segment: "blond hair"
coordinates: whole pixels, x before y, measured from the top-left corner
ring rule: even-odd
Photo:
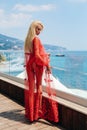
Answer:
[[[24,51],[32,51],[32,41],[34,38],[36,34],[36,30],[35,32],[36,27],[40,26],[39,25],[42,27],[42,30],[44,26],[43,25],[40,21],[33,21],[30,26],[26,37],[24,47]]]

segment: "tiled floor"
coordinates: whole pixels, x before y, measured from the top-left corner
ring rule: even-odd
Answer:
[[[55,126],[52,124],[46,121],[41,119],[37,122],[31,124],[25,117],[24,114],[24,107],[18,104],[12,100],[5,96],[1,94],[0,95],[0,130],[65,130],[59,127]]]

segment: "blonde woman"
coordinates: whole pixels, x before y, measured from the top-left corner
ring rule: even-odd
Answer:
[[[41,41],[38,36],[43,29],[44,28],[43,24],[39,21],[33,21],[30,26],[26,37],[24,46],[25,58],[25,64],[27,75],[27,79],[26,77],[25,81],[27,88],[25,90],[25,115],[29,120],[31,122],[36,121],[40,118],[48,119],[47,116],[45,118],[45,108],[47,108],[42,105],[45,104],[45,99],[43,104],[42,97],[42,77],[44,69],[46,69],[46,72],[50,73],[49,57],[47,53],[45,51],[44,47],[41,42]],[[57,117],[56,120],[57,121],[58,121]]]

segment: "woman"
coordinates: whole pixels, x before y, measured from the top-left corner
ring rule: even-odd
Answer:
[[[43,105],[45,105],[45,99],[43,102],[42,99],[42,77],[44,69],[45,69],[47,73],[50,73],[49,57],[47,53],[46,53],[44,48],[38,36],[43,29],[44,26],[43,25],[40,21],[33,21],[30,26],[29,29],[27,36],[25,40],[24,50],[25,54],[25,68],[26,66],[27,77],[25,81],[27,88],[25,90],[25,115],[30,121],[31,122],[38,120],[39,118],[43,118],[46,119],[47,117],[45,118],[45,114],[46,114],[44,109],[46,109],[46,107],[44,106]],[[58,121],[58,120],[59,119],[55,120]],[[43,106],[43,108],[41,107]]]

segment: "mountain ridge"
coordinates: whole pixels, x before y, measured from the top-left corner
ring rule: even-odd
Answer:
[[[23,41],[16,38],[15,38],[1,34],[0,35],[0,50],[8,50],[12,49],[15,50],[19,50],[23,49]]]
[[[24,45],[24,41],[13,37],[8,36],[1,34],[0,35],[0,50],[23,50]],[[53,45],[55,44],[52,45],[48,44],[44,44],[45,49],[49,51],[48,52],[52,51],[56,49],[57,50],[61,50],[65,51],[66,49],[66,48],[58,46],[59,45]]]

